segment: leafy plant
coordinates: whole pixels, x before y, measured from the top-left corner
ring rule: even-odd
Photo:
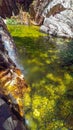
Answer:
[[[14,25],[18,24],[16,20],[8,18],[6,20],[6,24],[10,25]]]

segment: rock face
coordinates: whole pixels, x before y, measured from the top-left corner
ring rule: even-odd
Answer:
[[[15,15],[18,14],[19,10],[18,12],[18,9],[16,5],[16,1],[14,0],[0,0],[0,16],[4,17],[2,18],[10,17],[12,14],[13,12]]]
[[[30,6],[30,11],[31,19],[32,19],[39,25],[41,25],[44,19],[43,20],[44,17],[42,15],[43,11],[47,5],[48,5],[51,0],[35,0],[37,1],[34,0],[32,4]]]
[[[14,13],[16,16],[19,12],[21,5],[23,8],[23,10],[28,11],[29,9],[30,3],[31,5],[32,0],[0,0],[0,16],[4,18],[9,17],[10,18]],[[18,4],[19,2],[19,6]]]
[[[33,0],[16,0],[16,2],[20,4],[22,7],[24,11],[29,11],[29,7]]]
[[[40,29],[40,30],[49,34],[51,34],[55,36],[66,37],[68,37],[73,38],[73,0],[46,0],[46,3],[45,0],[39,0],[41,4],[42,5],[36,6],[37,5],[37,4],[33,4],[36,5],[32,7],[34,7],[34,9],[33,13],[34,12],[36,12],[35,9],[36,10],[40,10],[38,11],[37,12],[39,12],[40,12],[42,18],[43,16],[44,20],[42,25]],[[34,16],[37,16],[37,13],[34,13]],[[39,21],[36,21],[36,18],[34,18],[37,23]],[[38,1],[38,0],[37,1],[38,4]]]
[[[1,113],[3,117],[1,122],[1,114],[0,117],[0,128],[3,128],[3,130],[10,129],[10,130],[15,130],[15,127],[18,130],[25,130],[25,127],[24,127],[22,122],[24,113],[23,108],[22,98],[24,94],[27,89],[27,85],[24,78],[23,74],[22,74],[20,69],[17,67],[18,65],[16,57],[15,48],[16,50],[14,42],[8,31],[6,26],[3,21],[1,17],[0,19],[0,95],[2,95],[0,99],[0,107],[3,109],[0,109],[2,113]],[[5,112],[6,110],[6,115],[2,114],[4,110]],[[7,106],[5,107],[1,107],[1,105]],[[11,126],[9,125],[8,124],[10,124],[11,124]],[[9,123],[7,124],[7,121]],[[10,128],[12,127],[12,129]]]
[[[9,105],[6,101],[4,95],[1,95],[0,93],[0,129],[3,130],[26,130],[21,120],[18,119],[16,115],[15,116]]]

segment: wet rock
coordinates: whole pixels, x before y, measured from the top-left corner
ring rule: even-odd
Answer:
[[[12,66],[17,66],[15,64],[15,60],[13,58],[14,56],[12,56],[12,52],[13,54],[14,55],[14,52],[10,51],[11,50],[11,47],[14,51],[15,49],[15,45],[12,38],[11,37],[8,31],[6,26],[1,17],[0,18],[0,59],[1,57],[0,64],[0,70],[1,68],[1,67],[6,66],[2,69],[10,68],[8,67],[14,65]],[[9,49],[8,47],[10,47],[10,50]],[[10,55],[11,52],[11,57]]]
[[[13,112],[13,111],[10,107],[10,105],[6,102],[5,98],[1,93],[0,96],[0,129],[3,130],[16,130],[14,129],[19,130],[26,130],[26,129],[23,124],[22,122],[23,118],[22,120],[17,118],[17,117]]]
[[[3,21],[1,17],[0,18],[0,94],[1,94],[3,98],[2,101],[4,104],[4,106],[1,106],[0,104],[0,107],[2,107],[2,111],[0,112],[2,115],[3,111],[5,111],[7,115],[5,115],[5,112],[2,116],[4,117],[2,117],[3,121],[0,125],[0,128],[11,130],[15,130],[15,127],[18,130],[25,130],[25,127],[23,125],[23,121],[22,123],[24,112],[22,100],[23,96],[27,89],[27,85],[23,75],[19,67],[17,59],[16,50],[14,42],[8,31],[6,26]],[[0,123],[1,121],[1,114],[0,116]],[[1,100],[0,98],[0,102],[1,104]],[[11,125],[11,126],[9,125],[10,123]],[[5,106],[7,107],[4,107]],[[0,109],[1,111],[1,108]]]

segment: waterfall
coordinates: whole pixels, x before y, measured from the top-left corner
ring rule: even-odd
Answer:
[[[12,38],[8,32],[4,27],[4,26],[0,26],[0,34],[2,37],[2,41],[5,47],[5,48],[8,52],[8,54],[11,59],[15,64],[17,67],[18,68],[22,71],[24,71],[24,69],[22,65],[21,65],[19,60],[18,57],[17,51],[15,46],[13,38]],[[5,27],[6,27],[7,26],[5,26]]]

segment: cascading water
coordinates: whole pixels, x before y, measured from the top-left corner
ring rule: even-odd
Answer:
[[[17,129],[26,130],[25,126],[23,126],[23,115],[24,117],[23,103],[22,99],[24,95],[25,91],[27,87],[27,85],[23,75],[20,69],[22,68],[22,67],[19,62],[18,59],[14,42],[8,31],[6,26],[3,21],[1,17],[0,20],[0,108],[1,112],[0,119],[0,127],[1,129],[5,129],[5,128],[10,130],[11,129],[15,129],[15,128]],[[3,102],[4,104],[1,103]],[[14,115],[14,119],[13,117]],[[19,122],[21,123],[18,123]]]
[[[6,50],[8,51],[8,54],[11,59],[20,70],[24,72],[24,69],[22,65],[21,65],[19,60],[18,57],[16,49],[14,42],[12,38],[8,32],[7,33],[5,29],[4,31],[4,29],[1,25],[0,30],[0,35],[2,36],[2,40]]]

